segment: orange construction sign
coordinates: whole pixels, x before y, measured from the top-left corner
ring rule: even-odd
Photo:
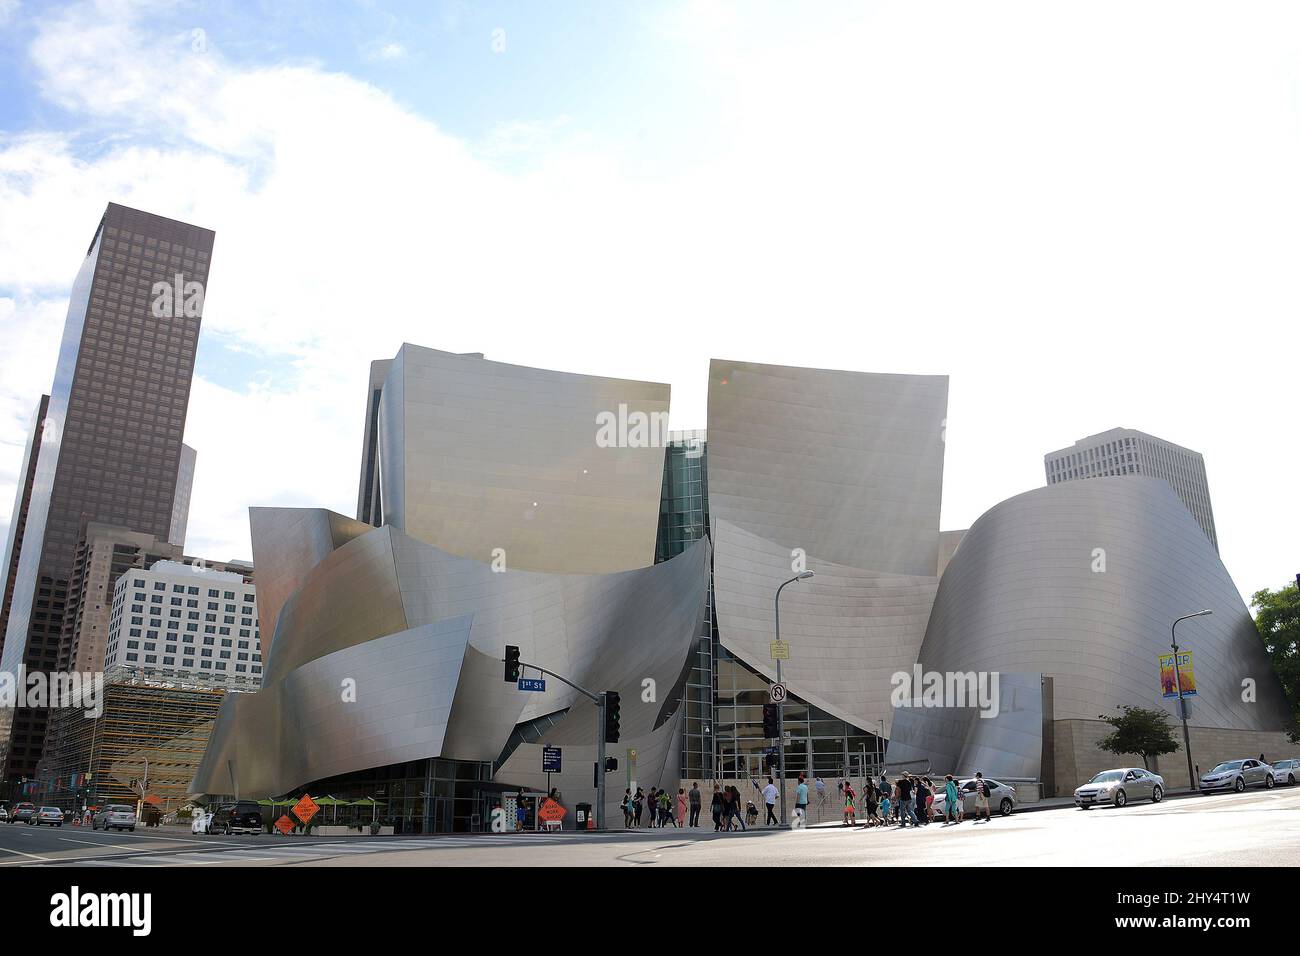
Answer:
[[[553,799],[547,798],[543,803],[541,808],[538,812],[538,816],[544,822],[557,821],[561,822],[567,811]]]
[[[275,822],[275,826],[282,834],[287,835],[294,829],[295,824],[287,815],[283,815]]]
[[[313,816],[319,811],[319,807],[309,796],[305,794],[293,808],[293,812],[297,819],[304,824],[308,823]]]

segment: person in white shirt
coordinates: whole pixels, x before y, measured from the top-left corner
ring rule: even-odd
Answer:
[[[765,823],[769,825],[779,825],[779,821],[774,812],[774,808],[778,797],[778,790],[774,783],[773,778],[769,777],[767,783],[762,792],[766,806],[767,814]]]

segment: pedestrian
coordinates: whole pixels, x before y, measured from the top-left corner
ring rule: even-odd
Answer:
[[[677,826],[680,828],[686,826],[688,799],[685,789],[679,788],[677,799]]]
[[[975,781],[975,818],[977,823],[982,812],[986,823],[991,821],[991,815],[989,811],[989,799],[991,792],[988,783],[982,778],[982,772],[977,771]]]
[[[777,788],[772,777],[768,777],[767,783],[762,792],[764,801],[766,806],[766,812],[765,825],[779,825],[780,821],[775,814],[774,810],[778,795]]]
[[[731,785],[730,790],[730,815],[739,825],[742,832],[748,829],[743,818],[742,803],[742,797],[737,787]]]
[[[876,825],[878,801],[877,796],[878,792],[873,781],[868,777],[863,788],[863,797],[866,813],[866,827],[871,827]]]
[[[915,787],[914,803],[916,815],[920,824],[925,824],[929,823],[926,809],[927,799],[930,794],[924,777],[919,777],[914,779]]]
[[[905,827],[909,819],[914,827],[919,825],[913,806],[914,782],[908,773],[904,773],[898,782],[899,792],[899,820],[900,828]]]
[[[944,778],[944,812],[945,822],[962,823],[962,796],[957,791],[957,780],[954,780],[952,773]]]
[[[522,832],[525,828],[525,824],[527,816],[527,811],[523,796],[520,795],[516,808],[516,832]]]
[[[632,794],[630,789],[625,789],[625,793],[622,802],[622,807],[625,819],[625,829],[631,829],[634,812],[634,806]]]
[[[927,824],[934,821],[933,805],[935,797],[935,787],[931,779],[927,776],[924,780],[926,790],[925,809],[925,819]]]
[[[855,794],[849,781],[845,781],[842,786],[842,791],[844,802],[843,810],[844,818],[844,825],[849,827],[856,825],[855,803]]]
[[[889,791],[886,789],[881,792],[880,807],[880,816],[879,825],[884,826],[888,823],[892,808],[889,796]]]
[[[711,806],[711,811],[715,827],[715,832],[723,830],[723,817],[726,807],[726,802],[719,784],[715,783]]]
[[[633,802],[634,814],[634,826],[638,828],[642,827],[642,822],[644,807],[645,794],[642,788],[638,787],[634,796]]]
[[[688,795],[690,811],[689,823],[690,827],[694,828],[699,826],[699,819],[702,803],[702,794],[698,786],[698,782],[694,782]]]
[[[672,800],[666,788],[659,790],[659,800],[661,816],[661,827],[666,827],[670,825],[676,826],[672,811]]]
[[[795,798],[794,819],[791,827],[802,828],[807,825],[807,816],[809,789],[803,774],[800,774],[795,791]]]

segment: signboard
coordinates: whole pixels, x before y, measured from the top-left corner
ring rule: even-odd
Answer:
[[[772,703],[782,703],[785,699],[787,695],[787,689],[785,685],[781,683],[773,683],[769,688],[770,699]]]
[[[544,746],[542,754],[542,772],[547,773],[560,773],[562,761],[562,749],[558,747]]]
[[[274,824],[277,830],[286,836],[290,834],[295,827],[295,823],[286,815],[282,815]]]
[[[292,809],[295,816],[304,824],[308,823],[311,819],[319,810],[319,806],[311,799],[309,795],[305,794],[300,800]]]
[[[517,688],[522,691],[541,692],[546,690],[546,683],[544,679],[538,679],[520,678],[517,683]]]
[[[789,643],[784,641],[772,641],[769,645],[771,660],[789,660]]]
[[[1178,654],[1177,677],[1174,671],[1174,654],[1170,653],[1157,655],[1162,696],[1167,699],[1178,697],[1178,685],[1180,681],[1183,697],[1197,696],[1191,650],[1180,650]]]
[[[558,822],[562,821],[567,811],[553,799],[547,798],[538,812],[538,816],[541,821],[548,823],[553,821]]]

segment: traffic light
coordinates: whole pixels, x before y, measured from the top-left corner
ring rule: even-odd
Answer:
[[[617,743],[620,738],[620,694],[615,691],[605,691],[605,719],[604,738],[606,743]]]
[[[519,647],[515,646],[507,645],[504,663],[504,681],[513,683],[517,682],[520,676],[521,669],[520,664],[520,652]]]
[[[779,716],[779,710],[778,705],[770,703],[763,705],[763,736],[767,738],[776,738],[779,734],[778,724]]]
[[[606,772],[613,772],[618,770],[618,759],[615,757],[606,757],[606,761],[605,768]]]

